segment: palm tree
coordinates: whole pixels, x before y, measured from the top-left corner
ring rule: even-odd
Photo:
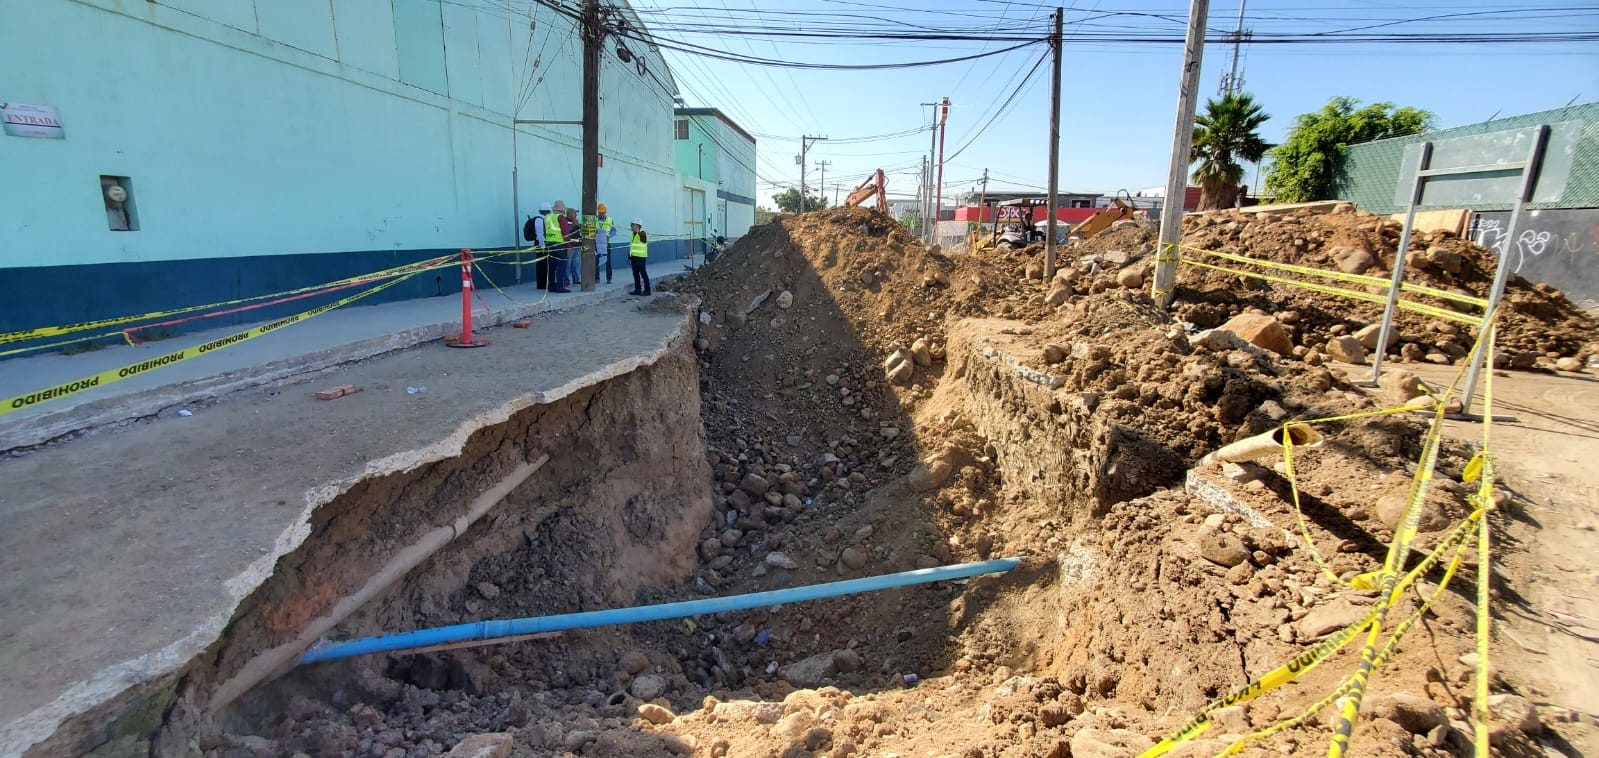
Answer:
[[[1206,113],[1196,116],[1192,147],[1192,160],[1198,163],[1191,178],[1203,188],[1199,211],[1233,207],[1239,195],[1244,172],[1240,161],[1258,163],[1270,147],[1258,134],[1259,127],[1270,118],[1248,93],[1230,93],[1219,99],[1208,99]]]

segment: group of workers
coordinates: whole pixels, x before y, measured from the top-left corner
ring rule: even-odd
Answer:
[[[576,208],[567,207],[562,200],[540,204],[540,214],[529,216],[523,228],[523,239],[542,252],[536,264],[536,286],[552,293],[570,292],[570,285],[581,283],[581,262],[582,236],[585,230]],[[628,258],[634,281],[633,295],[646,296],[651,294],[650,281],[646,269],[648,238],[641,219],[635,217],[631,223]],[[599,203],[593,229],[598,266],[602,261],[606,283],[613,281],[611,252],[615,238],[614,223],[605,204]]]

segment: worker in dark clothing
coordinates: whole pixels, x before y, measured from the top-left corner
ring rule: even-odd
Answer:
[[[561,219],[562,232],[566,239],[567,281],[574,285],[581,285],[582,229],[576,208],[567,207]]]
[[[630,294],[638,296],[647,296],[651,294],[651,287],[646,268],[646,264],[648,252],[648,239],[647,234],[643,229],[642,219],[636,218],[631,221],[631,239],[629,247],[629,261],[633,276],[635,285]]]
[[[539,215],[530,216],[523,226],[523,237],[535,251],[535,273],[536,285],[539,290],[548,288],[549,272],[548,261],[544,258],[549,254],[545,245],[546,231],[546,218],[551,212],[551,203],[541,203]]]

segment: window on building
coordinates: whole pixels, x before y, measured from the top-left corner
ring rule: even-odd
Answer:
[[[131,179],[129,177],[102,175],[100,179],[100,188],[105,207],[109,229],[113,231],[137,231],[139,227],[135,210]]]
[[[689,140],[689,125],[687,119],[677,119],[675,123],[676,135],[676,140]]]

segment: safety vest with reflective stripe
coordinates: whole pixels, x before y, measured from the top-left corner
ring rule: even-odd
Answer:
[[[639,233],[632,233],[629,250],[629,256],[634,257],[643,258],[647,257],[647,242],[641,240]]]
[[[549,244],[557,244],[565,242],[564,237],[561,231],[560,218],[558,214],[552,212],[545,215],[545,242]]]

